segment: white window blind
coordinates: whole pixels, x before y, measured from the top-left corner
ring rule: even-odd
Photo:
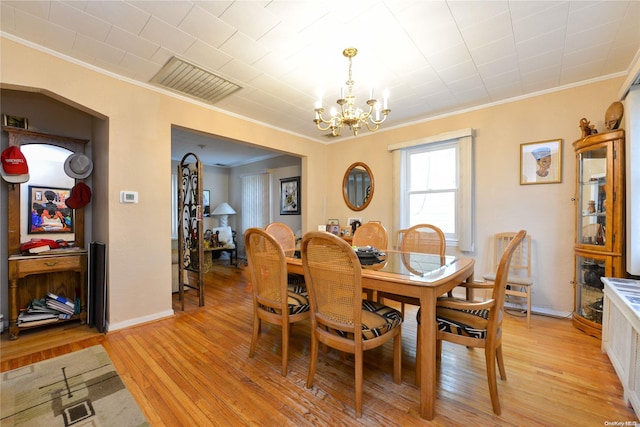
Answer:
[[[255,227],[263,228],[268,225],[270,218],[270,176],[267,172],[262,174],[246,175],[241,178],[242,188],[242,236],[248,228]]]

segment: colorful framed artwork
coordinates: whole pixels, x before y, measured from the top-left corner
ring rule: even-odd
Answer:
[[[74,233],[74,212],[72,208],[67,207],[65,201],[71,194],[71,188],[62,188],[43,186],[28,186],[28,194],[29,200],[28,207],[28,234],[67,233]]]
[[[545,141],[520,144],[520,185],[538,184],[559,183],[562,181],[562,139],[556,139]]]

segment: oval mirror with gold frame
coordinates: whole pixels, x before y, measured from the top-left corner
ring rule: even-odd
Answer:
[[[349,166],[343,178],[343,197],[346,204],[351,210],[360,211],[366,208],[370,203],[374,193],[374,180],[373,175],[369,167],[365,163],[357,162]]]

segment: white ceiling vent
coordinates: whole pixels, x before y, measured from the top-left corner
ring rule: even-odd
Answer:
[[[152,79],[151,82],[171,90],[208,103],[213,104],[240,89],[241,87],[203,68],[185,61],[176,57],[172,57],[167,63]]]

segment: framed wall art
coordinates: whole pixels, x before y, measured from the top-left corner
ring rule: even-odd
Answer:
[[[280,215],[300,215],[300,176],[296,177],[286,178],[280,180]]]
[[[3,117],[3,126],[9,126],[23,129],[27,129],[28,127],[28,121],[26,118],[13,116],[4,114]]]
[[[27,216],[28,220],[28,234],[65,233],[74,233],[74,214],[73,209],[67,207],[65,201],[71,194],[71,188],[62,188],[43,186],[28,186],[28,195],[29,199]]]
[[[210,216],[210,190],[203,190],[203,214],[206,218]]]
[[[520,144],[520,185],[538,184],[559,183],[562,181],[562,139],[556,139],[545,141]]]

